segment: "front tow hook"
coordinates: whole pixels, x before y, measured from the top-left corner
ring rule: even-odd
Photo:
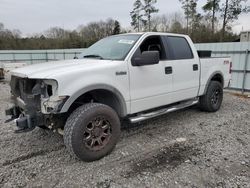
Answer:
[[[35,128],[34,124],[30,115],[25,115],[27,116],[21,116],[17,119],[15,119],[16,125],[18,128],[19,129],[15,130],[15,133],[22,133],[32,131],[34,128],[35,130]]]
[[[11,118],[10,119],[5,121],[5,123],[7,123],[14,120],[18,129],[14,131],[16,132],[14,133],[22,133],[31,131],[36,128],[35,124],[35,120],[34,116],[28,115],[23,114],[17,107],[13,107],[11,108],[6,110],[5,112],[6,116],[11,116]]]
[[[6,116],[10,116],[12,117],[4,122],[7,123],[8,123],[18,118],[20,115],[21,114],[19,110],[17,109],[19,108],[13,107],[12,108],[5,110],[5,114]]]

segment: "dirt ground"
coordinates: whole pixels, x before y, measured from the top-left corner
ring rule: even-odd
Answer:
[[[32,132],[21,134],[14,134],[15,127],[14,123],[5,123],[4,109],[8,107],[9,89],[8,84],[1,82],[0,88],[0,187],[96,187],[100,188],[117,187],[168,187],[172,188],[179,187],[250,187],[250,99],[238,97],[228,93],[224,94],[224,101],[221,110],[216,113],[209,113],[201,112],[195,107],[176,112],[145,122],[133,125],[124,123],[121,138],[115,150],[108,156],[98,161],[90,163],[81,162],[71,157],[64,147],[62,136],[37,128]]]

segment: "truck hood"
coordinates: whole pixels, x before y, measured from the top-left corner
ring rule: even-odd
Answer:
[[[33,65],[31,65],[21,68],[16,69],[12,71],[11,72],[11,76],[12,75],[25,78],[37,79],[56,78],[58,74],[59,75],[70,73],[70,74],[74,74],[74,72],[79,71],[84,71],[90,69],[101,68],[105,67],[106,69],[109,65],[113,66],[112,65],[114,61],[108,60],[88,59],[73,59],[75,60],[55,61],[45,63],[41,63]]]

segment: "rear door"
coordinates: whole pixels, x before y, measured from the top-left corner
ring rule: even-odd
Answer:
[[[172,65],[173,73],[173,89],[172,102],[175,102],[196,97],[198,94],[199,86],[200,68],[200,64],[199,59],[196,54],[193,53],[193,50],[189,44],[190,41],[191,43],[191,39],[180,36],[165,36],[164,39],[164,43],[167,48],[168,48],[170,53],[168,59],[168,63]]]

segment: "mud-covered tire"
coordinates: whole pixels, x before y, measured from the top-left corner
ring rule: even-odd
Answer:
[[[119,139],[121,130],[120,125],[120,120],[116,112],[110,107],[106,105],[97,103],[88,103],[76,109],[69,117],[66,122],[64,130],[64,141],[66,148],[70,151],[71,155],[83,161],[89,162],[101,159],[103,157],[109,154],[114,148]]]
[[[199,106],[201,110],[209,112],[215,112],[219,110],[221,106],[221,104],[223,100],[223,88],[221,83],[217,81],[211,81],[207,89],[207,90],[206,94],[200,97]]]

